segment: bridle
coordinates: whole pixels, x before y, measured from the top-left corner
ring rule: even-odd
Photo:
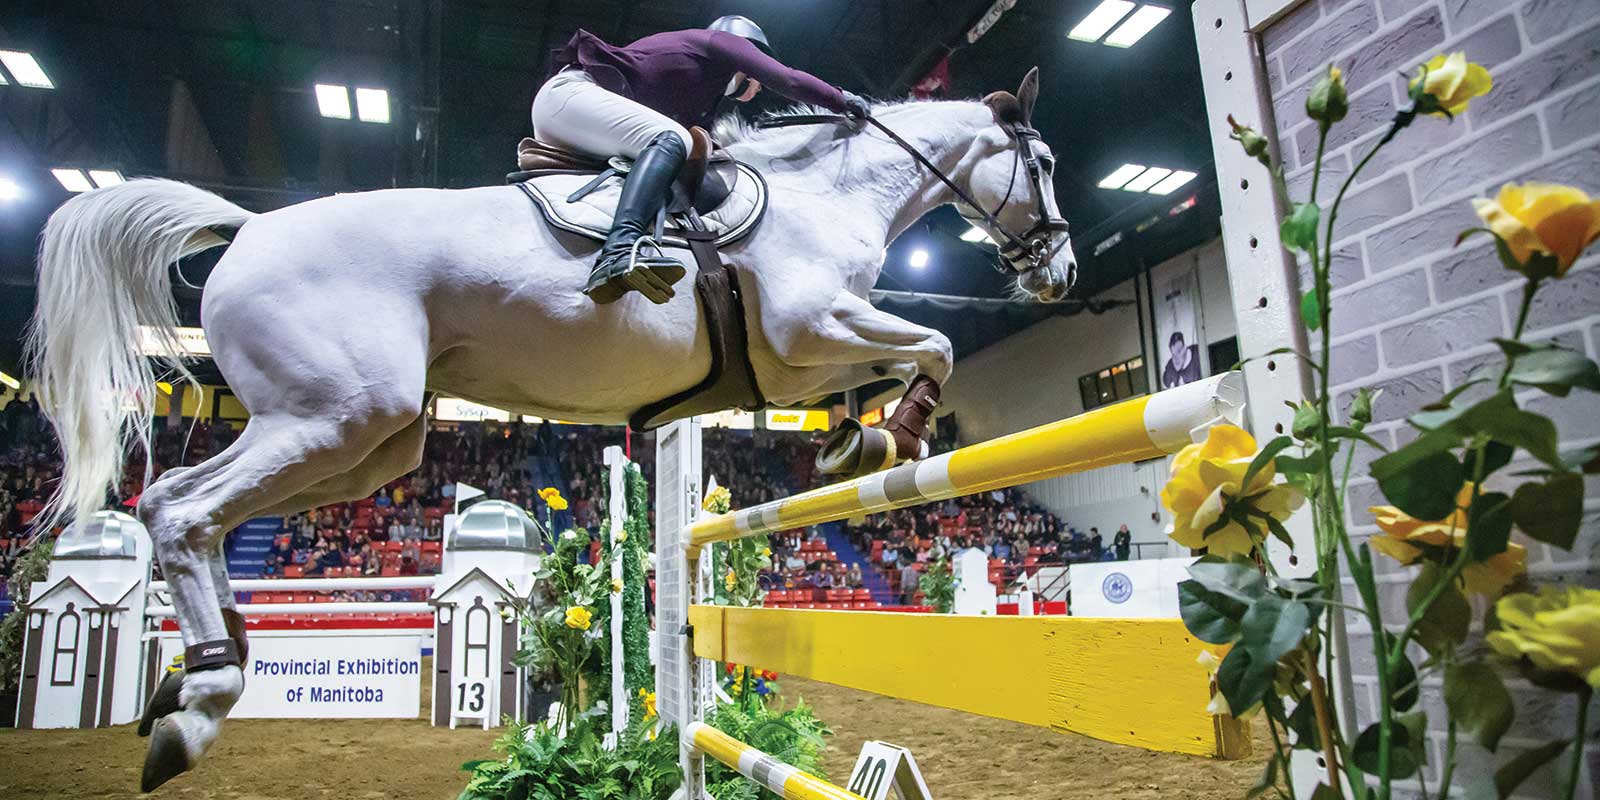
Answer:
[[[855,125],[863,122],[877,129],[903,149],[949,188],[959,200],[958,211],[964,219],[1001,239],[999,254],[1004,262],[995,266],[1003,274],[1021,273],[1044,267],[1067,240],[1063,235],[1069,228],[1067,220],[1051,213],[1046,203],[1046,175],[1030,142],[1041,138],[1037,130],[1022,122],[1007,122],[1001,124],[1014,144],[1016,157],[1007,193],[992,211],[988,211],[909,142],[872,116],[858,118],[834,114],[768,116],[756,119],[754,125],[760,129],[829,123]],[[1017,163],[1026,167],[1037,205],[1038,221],[1020,234],[1014,232],[998,219],[1010,201],[1014,189]],[[1065,278],[1069,286],[1075,282],[1075,275],[1069,273]]]

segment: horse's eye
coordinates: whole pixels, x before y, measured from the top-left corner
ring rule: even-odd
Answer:
[[[1055,162],[1054,157],[1040,157],[1041,168],[1047,173],[1053,173]]]

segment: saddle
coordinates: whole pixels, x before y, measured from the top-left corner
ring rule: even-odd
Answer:
[[[647,405],[630,416],[630,427],[646,432],[674,420],[735,407],[755,412],[766,405],[750,361],[744,305],[736,272],[722,261],[717,248],[743,239],[759,222],[767,206],[767,188],[760,174],[717,146],[705,130],[691,128],[692,148],[672,190],[672,197],[657,219],[654,239],[663,247],[688,248],[697,264],[695,292],[709,333],[712,364],[704,380],[684,391]],[[619,158],[603,161],[526,137],[517,145],[517,170],[506,179],[525,193],[550,227],[602,243],[610,232],[618,195],[632,162]]]

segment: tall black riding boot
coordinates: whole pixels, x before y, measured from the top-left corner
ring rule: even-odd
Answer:
[[[627,291],[638,290],[656,304],[666,303],[675,293],[671,287],[685,276],[686,270],[682,262],[665,256],[647,234],[661,209],[669,200],[672,183],[684,165],[687,155],[682,139],[674,133],[662,133],[649,143],[634,162],[624,181],[613,226],[601,250],[584,291],[596,304],[608,304],[620,299]]]

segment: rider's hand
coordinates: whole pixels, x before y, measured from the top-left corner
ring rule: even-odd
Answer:
[[[858,129],[865,124],[866,119],[870,116],[870,103],[860,96],[848,91],[843,91],[844,99],[844,112],[855,124]]]

